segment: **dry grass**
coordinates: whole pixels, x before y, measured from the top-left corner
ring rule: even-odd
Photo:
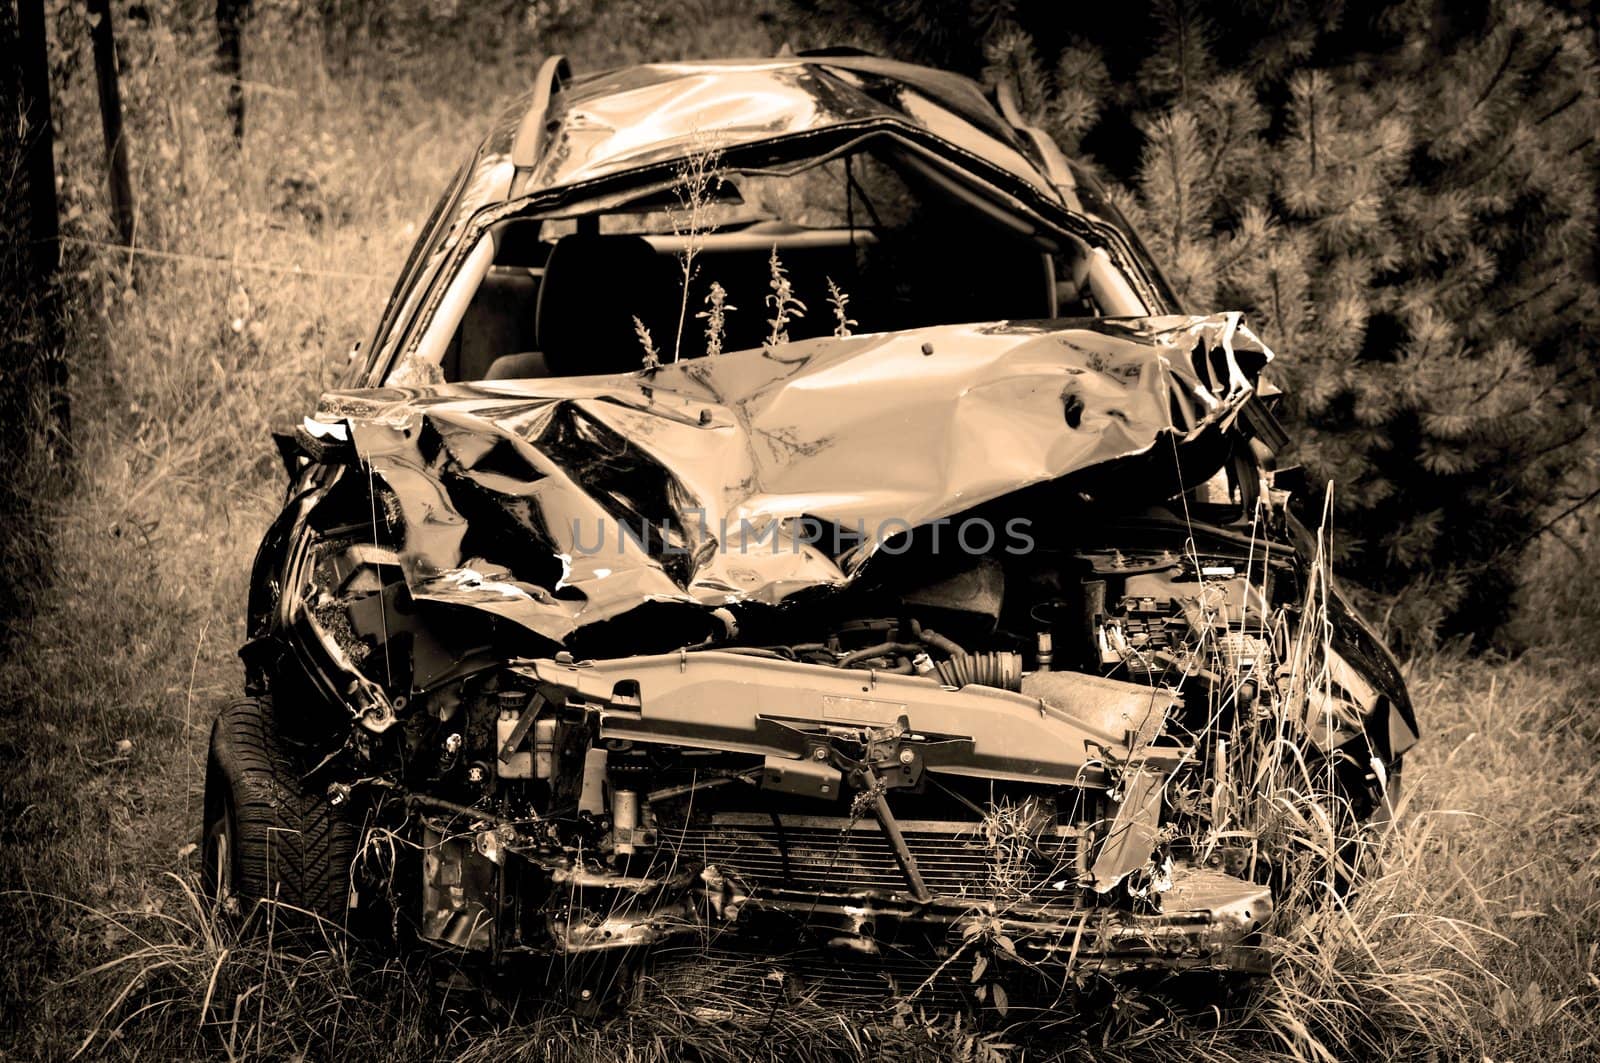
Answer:
[[[0,1055],[29,1057],[170,1056],[636,1059],[1016,1056],[1017,1031],[978,1031],[939,1021],[871,1032],[822,1013],[788,1011],[754,1027],[708,1027],[663,1005],[602,1025],[535,1011],[507,1019],[438,989],[429,970],[356,958],[334,937],[298,958],[271,948],[198,900],[192,886],[205,735],[216,702],[236,690],[246,565],[281,490],[267,426],[297,412],[343,368],[345,349],[373,319],[417,223],[494,105],[520,87],[504,70],[481,66],[439,84],[357,68],[332,76],[310,47],[257,37],[250,80],[250,137],[241,156],[222,142],[222,100],[198,49],[157,28],[127,33],[129,115],[147,244],[184,252],[374,275],[382,280],[293,276],[211,263],[135,262],[76,244],[72,278],[88,295],[74,330],[80,483],[43,503],[57,572],[26,642],[0,665],[3,786],[0,916],[10,928],[0,954]],[[1118,1059],[1583,1058],[1595,1052],[1600,1009],[1600,838],[1595,700],[1600,664],[1537,654],[1514,662],[1439,655],[1411,668],[1427,738],[1407,765],[1406,804],[1382,865],[1347,909],[1329,908],[1293,929],[1278,973],[1255,992],[1230,995],[1220,1018],[1200,1007],[1176,1013],[1144,993],[1110,995],[1026,1053]],[[60,101],[70,234],[93,240],[110,230],[100,206],[92,86],[77,78]],[[594,62],[635,58],[602,26]],[[763,48],[754,29],[747,41],[724,35],[728,50]]]

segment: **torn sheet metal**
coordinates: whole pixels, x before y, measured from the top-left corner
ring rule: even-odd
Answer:
[[[485,610],[559,643],[580,627],[655,601],[716,607],[749,601],[776,604],[802,589],[847,584],[895,536],[1028,487],[1149,451],[1162,438],[1177,447],[1228,428],[1254,392],[1254,379],[1271,354],[1233,314],[1207,317],[1096,321],[1070,327],[1010,323],[952,326],[842,339],[822,339],[684,362],[647,374],[358,390],[325,394],[317,420],[348,420],[357,455],[393,493],[405,527],[401,564],[413,599]],[[473,559],[464,543],[471,513],[513,537],[516,555]]]
[[[1130,874],[1150,863],[1158,839],[1164,774],[1147,766],[1129,771],[1122,783],[1123,791],[1106,839],[1090,872],[1094,890],[1098,893],[1106,893]]]

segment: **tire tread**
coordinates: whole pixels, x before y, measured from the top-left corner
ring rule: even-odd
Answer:
[[[228,788],[233,800],[236,832],[235,889],[242,900],[273,899],[341,925],[346,921],[351,866],[356,850],[356,827],[322,795],[304,789],[295,760],[279,739],[270,698],[243,697],[227,704],[214,723],[208,772],[218,773],[217,783]]]

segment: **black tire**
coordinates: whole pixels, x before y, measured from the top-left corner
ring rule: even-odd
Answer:
[[[298,768],[279,739],[270,698],[241,698],[222,708],[212,729],[206,777],[203,846],[203,884],[211,897],[236,898],[242,912],[248,914],[260,899],[273,900],[287,907],[278,909],[279,922],[296,923],[294,908],[339,926],[347,924],[351,866],[356,853],[357,833],[354,825],[320,793],[308,792],[301,784]]]

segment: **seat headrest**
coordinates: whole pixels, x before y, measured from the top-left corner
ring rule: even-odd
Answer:
[[[640,367],[644,353],[634,331],[633,316],[638,316],[649,328],[659,352],[671,352],[678,286],[671,260],[657,254],[644,238],[634,235],[573,234],[561,238],[550,252],[537,300],[535,338],[552,375],[560,376],[626,372]]]

